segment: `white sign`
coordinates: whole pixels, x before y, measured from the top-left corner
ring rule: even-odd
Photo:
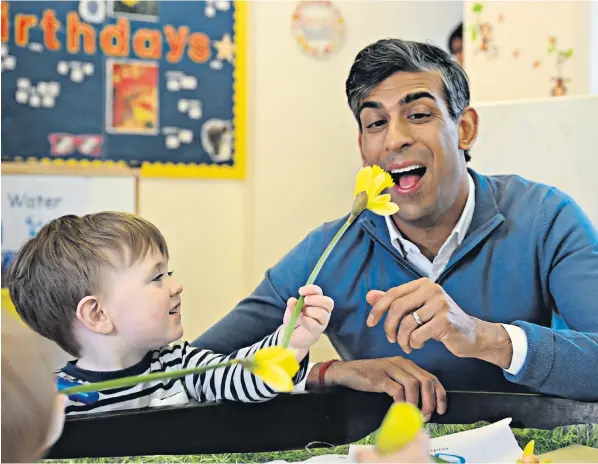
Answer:
[[[430,439],[429,446],[429,451],[431,455],[451,463],[514,463],[522,457],[522,450],[519,446],[510,428],[511,418],[507,418],[495,423],[475,429],[456,433],[436,438]],[[357,450],[367,447],[367,445],[351,445],[349,451],[349,460],[355,462],[354,456]]]
[[[429,454],[450,463],[506,463],[515,464],[522,456],[522,450],[519,446],[510,428],[511,418],[507,418],[493,424],[475,429],[456,433],[436,438],[430,439],[429,444]],[[374,447],[371,445],[350,445],[348,455],[325,455],[313,457],[301,463],[303,464],[330,463],[343,464],[357,463],[356,456],[358,451]],[[291,464],[283,460],[269,462],[268,464]]]
[[[1,206],[1,227],[2,267],[3,272],[13,258],[15,253],[26,240],[35,236],[44,224],[50,220],[68,214],[82,215],[89,212],[90,188],[91,182],[89,178],[66,176],[3,175],[1,182],[2,201]]]

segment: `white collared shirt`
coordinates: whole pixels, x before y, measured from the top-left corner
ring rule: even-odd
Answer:
[[[469,194],[464,209],[460,218],[446,241],[442,246],[434,259],[431,263],[421,252],[417,246],[403,237],[390,216],[385,217],[392,245],[396,248],[405,259],[423,275],[428,277],[435,282],[446,267],[453,253],[462,243],[472,222],[475,205],[475,184],[472,178],[468,173]],[[515,376],[522,368],[526,358],[528,346],[525,332],[519,327],[508,324],[503,324],[511,339],[513,350],[511,365],[504,371]]]

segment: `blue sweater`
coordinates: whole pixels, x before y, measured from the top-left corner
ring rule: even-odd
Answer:
[[[577,399],[598,400],[598,233],[588,218],[572,198],[555,188],[529,181],[517,176],[483,176],[470,170],[476,186],[476,204],[472,223],[466,236],[437,281],[466,313],[489,322],[511,323],[522,328],[527,335],[528,351],[524,366],[516,376],[509,375],[500,368],[484,361],[454,357],[440,342],[431,340],[421,349],[405,355],[398,344],[389,344],[383,330],[383,321],[373,328],[368,328],[365,322],[371,308],[364,298],[371,289],[385,290],[422,277],[392,246],[384,219],[367,211],[349,228],[329,258],[316,282],[336,303],[327,332],[332,343],[344,360],[398,356],[406,357],[438,377],[448,390],[503,391],[533,391]],[[346,219],[345,217],[317,228],[267,272],[265,278],[250,296],[239,303],[235,309],[193,343],[223,354],[250,344],[274,331],[281,321],[287,300],[305,283],[319,256]],[[563,318],[569,329],[551,330],[553,310]]]

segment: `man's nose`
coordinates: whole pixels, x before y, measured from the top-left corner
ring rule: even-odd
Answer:
[[[388,128],[385,141],[385,150],[390,153],[394,152],[399,153],[406,148],[413,144],[413,140],[409,132],[410,132],[409,128],[407,124],[398,119],[391,119],[388,124]]]

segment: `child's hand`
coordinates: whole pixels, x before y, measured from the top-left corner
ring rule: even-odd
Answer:
[[[404,446],[401,450],[387,455],[382,455],[377,452],[375,448],[359,451],[356,456],[357,463],[431,463],[433,461],[428,451],[429,437],[427,433],[422,430],[413,441]]]
[[[310,285],[299,288],[299,294],[305,297],[304,305],[298,319],[290,340],[290,347],[299,350],[308,350],[321,336],[328,324],[330,318],[330,314],[334,306],[334,302],[330,297],[324,296],[321,288],[315,285]],[[289,298],[283,322],[287,324],[297,303],[297,298]]]

